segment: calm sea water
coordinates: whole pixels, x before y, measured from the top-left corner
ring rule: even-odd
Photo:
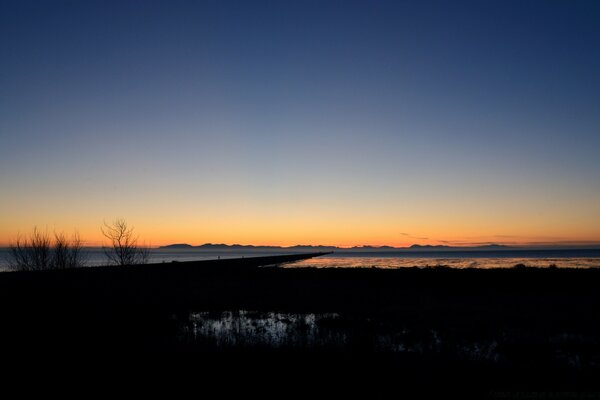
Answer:
[[[180,262],[187,261],[235,258],[244,257],[253,257],[282,254],[279,252],[240,251],[211,251],[196,249],[151,249],[149,252],[149,263],[166,263],[176,261]],[[83,256],[86,266],[96,266],[107,265],[108,261],[103,248],[83,248]],[[0,248],[0,271],[4,271],[9,270],[10,263],[9,252],[7,248]]]
[[[327,255],[293,263],[285,264],[286,268],[306,267],[329,268],[350,268],[365,267],[392,268],[437,266],[441,265],[456,268],[508,268],[520,263],[528,266],[543,267],[554,265],[560,268],[581,268],[600,267],[600,249],[587,249],[585,250],[515,250],[493,251],[457,251],[431,252],[348,252],[340,251]],[[266,256],[292,253],[283,251],[254,251],[250,250],[236,251],[212,251],[197,249],[151,249],[149,262],[158,263],[166,263],[174,261],[186,261]],[[84,255],[87,266],[106,265],[107,259],[101,248],[85,248]],[[0,271],[9,271],[9,256],[7,248],[0,248]]]

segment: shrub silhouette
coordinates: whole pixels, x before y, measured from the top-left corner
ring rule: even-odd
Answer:
[[[13,243],[9,243],[9,264],[12,269],[26,271],[74,268],[84,266],[82,254],[82,244],[79,236],[76,232],[70,241],[63,233],[54,233],[54,242],[52,242],[48,233],[39,231],[35,226],[31,235],[23,237],[19,234]]]
[[[105,254],[111,264],[124,266],[125,265],[143,264],[147,263],[149,255],[148,248],[138,246],[138,237],[134,235],[134,228],[127,223],[124,219],[117,219],[111,224],[104,222],[104,226],[100,228],[102,233],[110,242],[110,247],[103,247]]]
[[[75,268],[84,266],[84,261],[82,255],[82,242],[77,231],[72,236],[71,240],[67,239],[64,233],[55,233],[55,238],[53,252],[51,262],[51,269],[60,269]]]

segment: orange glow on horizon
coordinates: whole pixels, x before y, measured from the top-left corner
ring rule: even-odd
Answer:
[[[201,233],[190,227],[169,227],[140,224],[132,224],[139,238],[139,242],[150,247],[158,247],[171,244],[184,243],[194,246],[210,243],[215,244],[291,247],[296,245],[331,246],[343,248],[366,246],[379,247],[383,246],[398,247],[408,247],[412,245],[444,245],[456,247],[464,247],[494,244],[517,246],[584,245],[600,245],[600,239],[596,236],[569,236],[558,237],[533,235],[504,237],[506,235],[475,236],[466,231],[465,236],[441,232],[437,234],[422,234],[411,237],[398,233],[394,235],[389,232],[377,233],[374,228],[370,231],[362,230],[363,234],[354,235],[347,231],[317,231],[313,232],[309,229],[282,230],[252,229],[226,231],[222,228],[216,227],[212,230],[205,227]],[[40,225],[34,225],[51,235],[55,232],[62,232],[69,235],[73,232],[78,232],[85,246],[96,247],[106,243],[106,239],[102,236],[98,227],[84,226],[78,229],[63,225],[51,227]],[[26,236],[33,231],[33,226],[28,229],[9,230],[1,227],[0,246],[5,247],[19,235]]]
[[[349,247],[366,245],[404,247],[414,244],[463,246],[494,243],[515,245],[542,244],[600,244],[600,224],[595,216],[600,214],[600,205],[593,196],[572,196],[568,193],[545,202],[535,195],[530,198],[513,198],[484,194],[480,196],[447,196],[442,200],[435,196],[391,191],[384,193],[362,194],[349,187],[347,192],[324,188],[318,192],[281,192],[275,199],[264,195],[251,196],[242,189],[238,192],[218,191],[193,192],[185,196],[176,190],[155,192],[143,190],[118,198],[106,197],[104,193],[91,192],[71,201],[64,201],[64,194],[48,195],[41,202],[38,197],[11,192],[0,199],[0,209],[4,210],[0,227],[0,245],[5,246],[19,234],[29,234],[35,226],[43,230],[70,233],[77,230],[87,246],[99,246],[104,242],[99,228],[104,223],[121,216],[132,226],[142,242],[154,247],[176,243],[196,245],[207,243],[289,246],[301,244]]]

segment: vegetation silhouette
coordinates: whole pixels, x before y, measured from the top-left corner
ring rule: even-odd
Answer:
[[[43,232],[34,227],[32,233],[28,236],[17,235],[16,241],[9,243],[9,264],[12,270],[28,271],[45,270],[78,268],[84,266],[85,263],[82,254],[82,241],[76,231],[69,240],[64,233],[54,233],[54,241],[47,232]]]
[[[128,265],[144,264],[148,262],[149,256],[149,247],[138,245],[138,236],[134,234],[134,227],[129,225],[124,219],[120,218],[115,220],[110,225],[105,221],[101,229],[102,234],[109,240],[110,244],[108,247],[103,247],[105,253],[111,264],[123,266]]]

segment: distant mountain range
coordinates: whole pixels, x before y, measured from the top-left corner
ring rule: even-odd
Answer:
[[[415,244],[409,247],[375,246],[356,246],[348,248],[334,246],[308,245],[298,245],[286,247],[278,246],[260,246],[235,244],[231,245],[223,244],[215,244],[209,243],[197,246],[193,246],[189,244],[181,243],[158,247],[162,249],[200,249],[217,251],[238,250],[277,251],[317,251],[321,252],[330,251],[358,252],[407,251],[424,251],[428,252],[435,251],[491,251],[517,249],[519,248],[504,245],[494,244],[466,247],[461,247],[442,245],[421,245]]]

